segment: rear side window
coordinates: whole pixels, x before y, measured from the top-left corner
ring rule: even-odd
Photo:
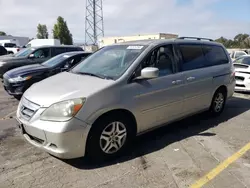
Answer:
[[[200,68],[204,67],[205,60],[202,49],[201,45],[195,45],[197,44],[192,45],[188,44],[181,44],[180,46],[179,44],[180,51],[182,55],[183,61],[182,67],[182,71],[186,71]]]
[[[66,52],[65,48],[53,48],[54,53],[52,54],[55,56]]]
[[[4,47],[11,48],[17,47],[16,46],[16,44],[14,43],[6,43],[5,42]]]
[[[204,45],[203,48],[204,53],[206,60],[206,66],[211,66],[225,64],[229,62],[228,58],[223,48],[219,46],[214,46]]]
[[[67,52],[76,51],[84,51],[80,49],[82,48],[77,48],[71,47],[73,48],[67,48]]]

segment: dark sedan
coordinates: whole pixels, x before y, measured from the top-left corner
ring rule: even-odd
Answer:
[[[26,90],[33,84],[51,76],[61,72],[66,71],[74,66],[91,54],[92,53],[86,52],[68,52],[56,56],[45,62],[41,64],[28,65],[13,69],[7,72],[3,75],[3,81],[5,90],[11,95],[19,99]]]
[[[12,55],[5,55],[0,57],[0,78],[2,78],[3,74],[8,71],[15,68],[27,65],[36,64],[40,64],[44,62],[57,55],[68,52],[77,51],[83,51],[83,49],[79,47],[70,45],[69,46],[65,45],[60,45],[62,46],[44,46],[32,48],[28,48],[24,49],[17,53]]]

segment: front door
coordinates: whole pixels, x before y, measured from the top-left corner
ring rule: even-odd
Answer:
[[[213,83],[213,75],[211,72],[211,67],[206,67],[206,60],[203,53],[202,46],[199,44],[178,44],[179,48],[182,55],[182,62],[181,69],[183,73],[185,84],[184,94],[185,98],[183,104],[184,114],[191,114],[209,107],[211,102],[212,89]]]
[[[167,45],[156,48],[142,64],[138,70],[139,74],[142,69],[146,67],[157,67],[159,70],[159,77],[154,79],[135,81],[128,85],[129,89],[134,90],[138,93],[134,98],[134,103],[136,107],[138,127],[138,132],[142,132],[149,129],[154,127],[171,121],[181,116],[183,107],[183,90],[184,84],[183,79],[183,73],[176,73],[176,62],[173,53],[173,45]]]
[[[40,48],[33,52],[34,56],[33,58],[29,58],[29,64],[40,64],[48,60],[49,58],[50,60],[51,54],[51,48]]]

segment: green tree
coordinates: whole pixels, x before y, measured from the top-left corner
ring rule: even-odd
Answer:
[[[221,37],[215,40],[216,42],[220,42],[221,43],[227,48],[250,48],[250,38],[248,34],[237,34],[234,38],[233,40],[224,38],[225,37]]]
[[[49,34],[48,33],[47,26],[46,25],[38,24],[37,29],[37,38],[40,39],[48,39]]]
[[[68,45],[72,45],[73,43],[72,35],[69,30],[66,22],[60,15],[57,19],[57,23],[54,25],[53,34],[53,35],[55,39],[59,39],[61,43],[61,44]]]
[[[2,31],[0,31],[0,36],[6,36],[6,33]]]

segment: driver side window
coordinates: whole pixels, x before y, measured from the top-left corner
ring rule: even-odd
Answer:
[[[162,46],[157,48],[152,52],[149,54],[145,61],[142,62],[140,66],[137,70],[136,73],[136,77],[139,76],[140,76],[141,70],[147,67],[154,67],[159,69],[159,77],[165,76],[171,74],[173,74],[174,57],[173,50],[173,46],[171,45],[165,45],[167,46]]]
[[[44,49],[40,49],[36,51],[33,53],[35,58],[48,58],[50,55],[50,49],[48,48],[42,48]]]

